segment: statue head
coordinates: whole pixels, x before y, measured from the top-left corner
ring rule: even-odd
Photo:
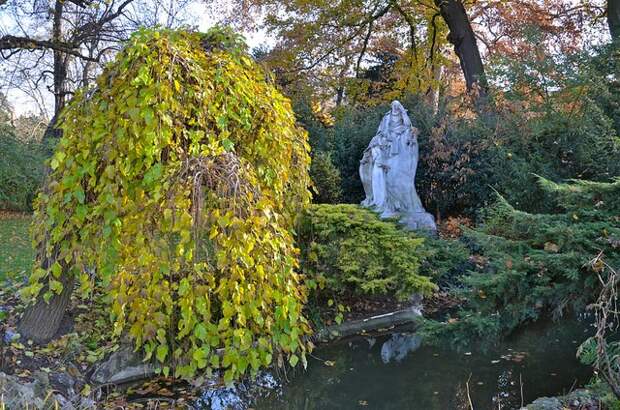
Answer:
[[[401,114],[406,111],[402,105],[398,100],[394,100],[391,104],[391,111],[393,115]]]
[[[411,122],[409,118],[406,110],[402,104],[397,100],[394,100],[391,104],[391,108],[390,115],[395,116],[401,120],[403,124],[411,126]]]

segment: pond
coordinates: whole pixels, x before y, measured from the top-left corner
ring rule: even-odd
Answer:
[[[359,338],[315,349],[306,372],[299,372],[279,391],[261,399],[254,405],[255,409],[336,409],[361,408],[384,409],[468,409],[470,399],[475,409],[514,409],[539,397],[563,394],[586,383],[591,375],[591,369],[579,363],[575,356],[576,349],[589,333],[588,326],[582,321],[564,319],[560,323],[542,322],[530,325],[506,340],[500,345],[485,352],[475,350],[460,352],[439,348],[423,347],[405,355],[407,348],[417,349],[418,340],[399,334],[377,338]]]

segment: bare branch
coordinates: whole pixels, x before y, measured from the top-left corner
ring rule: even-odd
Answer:
[[[84,59],[89,59],[89,57],[82,55],[74,44],[66,42],[59,42],[48,40],[39,40],[26,37],[21,37],[10,35],[6,35],[0,38],[0,50],[50,50],[64,53]]]

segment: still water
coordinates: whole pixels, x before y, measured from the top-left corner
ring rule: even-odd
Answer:
[[[360,338],[321,348],[315,349],[307,370],[296,374],[283,388],[258,401],[253,408],[260,409],[416,409],[424,410],[469,409],[470,398],[475,409],[515,409],[539,397],[562,394],[587,382],[592,371],[579,363],[575,356],[576,348],[588,335],[589,331],[583,322],[566,320],[559,323],[544,322],[531,325],[515,334],[500,345],[485,352],[476,350],[457,352],[446,349],[423,347],[418,349],[418,340],[407,335],[400,334],[373,339]]]

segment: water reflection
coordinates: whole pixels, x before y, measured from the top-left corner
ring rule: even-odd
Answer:
[[[420,335],[407,333],[393,333],[383,344],[381,350],[381,358],[384,364],[386,364],[392,361],[400,362],[410,353],[421,347],[422,339]]]
[[[307,371],[298,375],[279,392],[261,400],[255,405],[256,409],[346,409],[350,408],[409,409],[468,409],[470,398],[476,409],[519,409],[522,400],[525,404],[540,396],[561,394],[587,381],[590,375],[590,368],[580,365],[575,356],[577,344],[585,339],[587,331],[585,324],[575,321],[566,321],[559,324],[540,323],[528,327],[491,351],[456,352],[419,346],[419,338],[410,335],[400,334],[379,338],[375,342],[361,338],[316,350]]]

